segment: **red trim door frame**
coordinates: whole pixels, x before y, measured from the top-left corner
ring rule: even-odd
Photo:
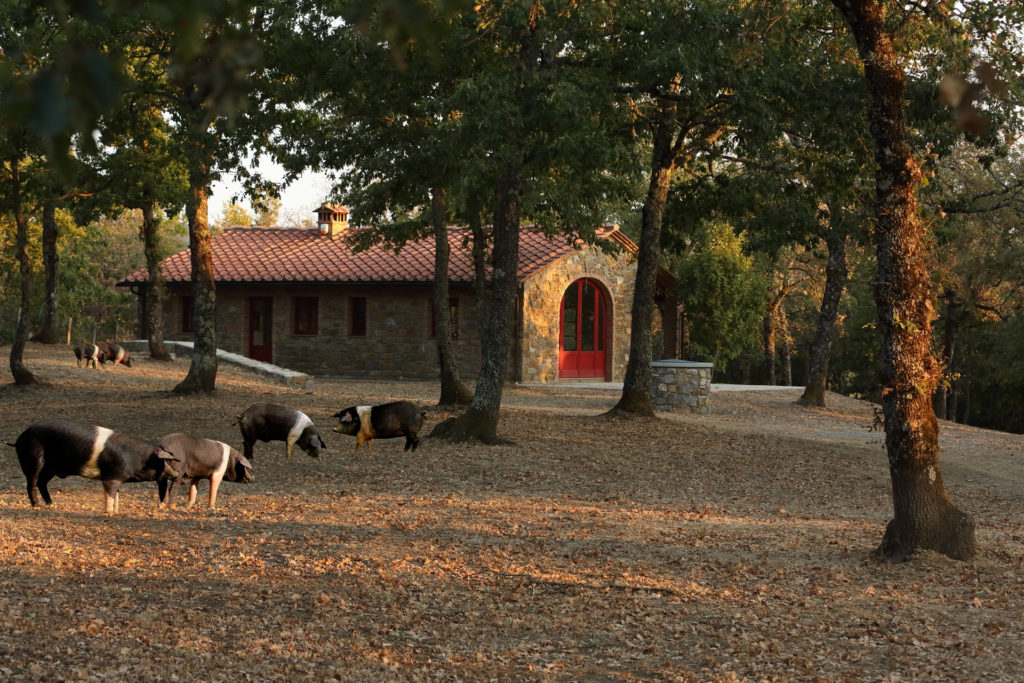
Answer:
[[[594,280],[584,278],[572,282],[563,295],[560,311],[559,361],[559,378],[606,378],[607,302],[602,290]]]
[[[248,299],[249,305],[248,345],[248,356],[252,359],[268,363],[273,363],[273,339],[272,335],[273,321],[273,297],[251,297]]]

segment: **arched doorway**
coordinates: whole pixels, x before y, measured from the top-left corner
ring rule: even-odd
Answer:
[[[564,293],[561,304],[559,350],[559,378],[602,378],[606,377],[605,364],[607,316],[607,300],[597,282],[588,278],[582,278],[571,283]]]

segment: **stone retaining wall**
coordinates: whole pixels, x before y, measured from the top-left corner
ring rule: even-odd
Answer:
[[[713,364],[678,360],[664,360],[652,362],[651,397],[653,407],[656,411],[675,412],[687,412],[705,415],[710,414],[710,387],[713,368]]]

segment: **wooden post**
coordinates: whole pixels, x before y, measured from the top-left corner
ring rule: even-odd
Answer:
[[[69,317],[68,321],[66,343],[68,345],[70,345],[71,339],[72,326],[72,322],[73,318]]]

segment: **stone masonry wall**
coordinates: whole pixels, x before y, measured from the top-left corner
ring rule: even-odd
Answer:
[[[273,364],[308,374],[373,379],[437,379],[436,340],[430,336],[430,287],[401,286],[361,287],[323,285],[315,287],[254,285],[245,287],[220,284],[217,289],[217,326],[218,348],[243,355],[248,354],[248,297],[273,297]],[[480,353],[472,291],[453,288],[450,296],[459,300],[458,336],[453,343],[462,378],[472,380],[478,372]],[[293,297],[318,297],[318,335],[294,335]],[[192,341],[192,333],[182,333],[182,313],[181,292],[169,297],[166,315],[168,340]],[[367,328],[365,337],[349,337],[350,297],[365,297],[367,302]]]
[[[600,282],[608,303],[609,331],[606,349],[608,381],[619,381],[623,379],[628,358],[631,324],[631,307],[635,278],[635,261],[629,253],[607,254],[595,247],[588,246],[571,254],[526,280],[523,287],[524,309],[520,339],[521,358],[519,372],[522,382],[550,382],[558,379],[558,350],[561,300],[568,286],[577,279],[586,277]]]
[[[653,408],[657,411],[676,412],[689,412],[704,415],[710,414],[710,389],[713,367],[712,363],[704,363],[675,360],[653,361],[650,393]]]

